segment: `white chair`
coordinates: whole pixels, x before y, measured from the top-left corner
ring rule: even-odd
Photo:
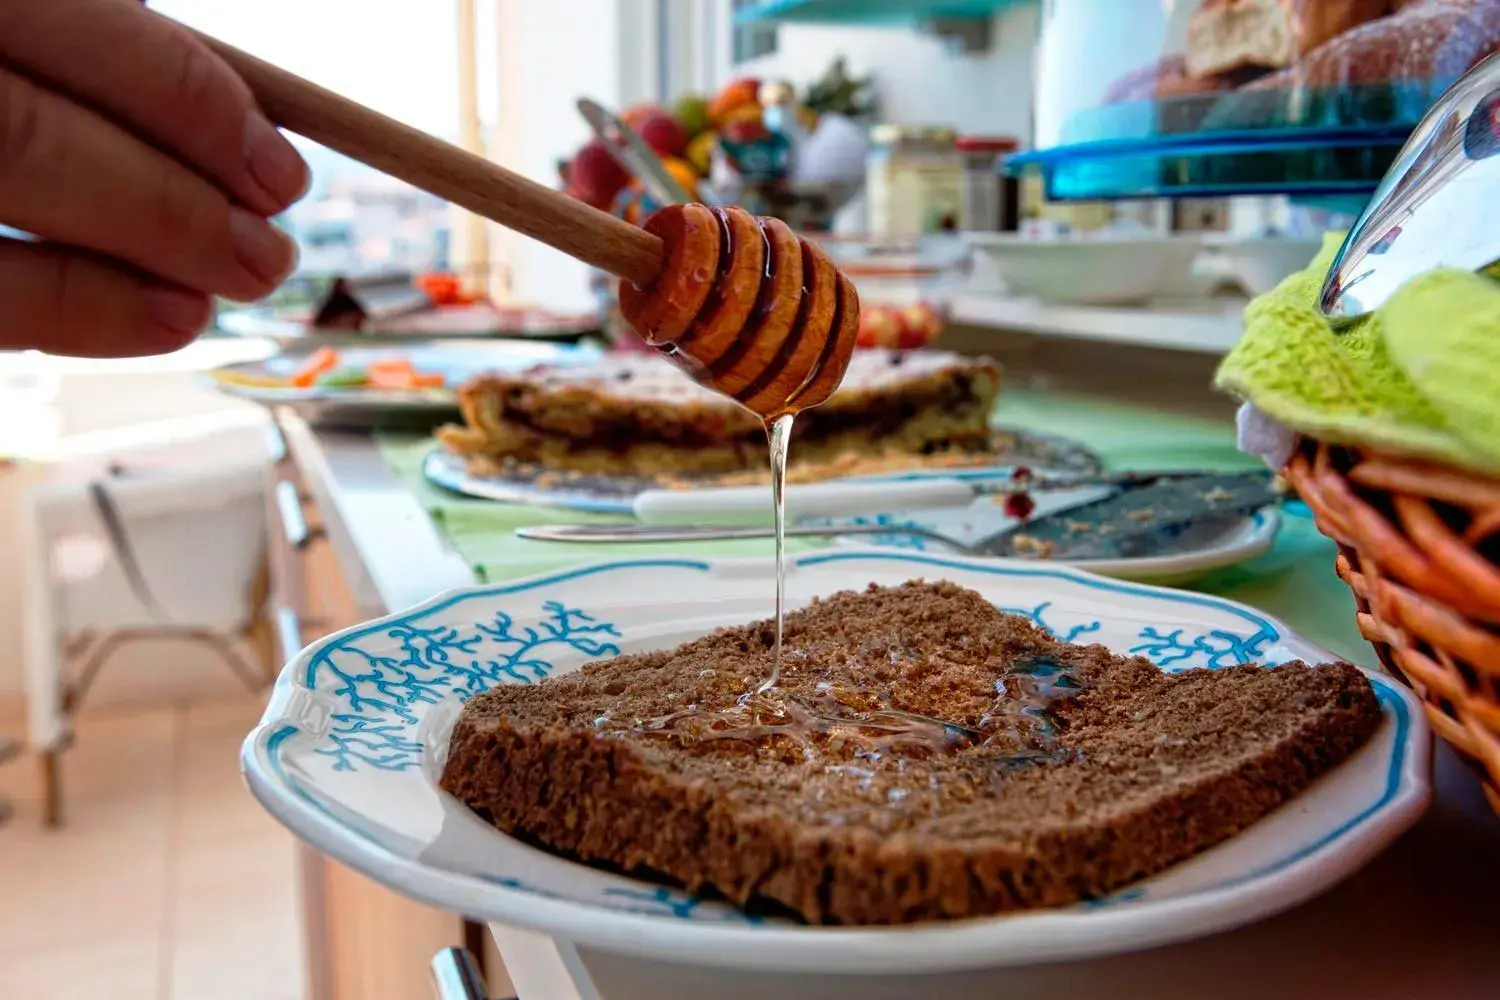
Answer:
[[[30,490],[22,503],[25,593],[24,641],[30,744],[41,760],[45,824],[55,827],[62,816],[60,755],[71,740],[71,717],[101,668],[123,644],[142,639],[175,639],[198,644],[224,663],[253,691],[271,682],[277,665],[270,621],[266,537],[268,479],[263,434],[257,430],[253,453],[234,461],[173,457],[170,449],[135,461],[125,454],[100,475],[99,462],[80,464],[54,481]],[[213,449],[219,454],[246,454],[242,447]],[[252,657],[241,655],[242,640],[249,640]]]

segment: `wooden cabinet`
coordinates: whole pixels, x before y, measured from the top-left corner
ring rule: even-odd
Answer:
[[[302,913],[308,975],[308,1000],[423,1000],[433,995],[428,964],[442,948],[473,945],[470,927],[461,916],[427,907],[401,896],[304,846],[302,850]]]
[[[453,914],[416,903],[303,845],[299,849],[299,888],[308,1000],[424,1000],[434,995],[428,966],[436,953],[447,947],[466,947],[477,957],[494,997],[510,997],[510,986],[486,928]],[[319,514],[303,488],[300,475],[284,448],[275,450],[270,517],[273,584],[281,642],[289,655],[314,638],[364,620],[331,547],[324,542]]]

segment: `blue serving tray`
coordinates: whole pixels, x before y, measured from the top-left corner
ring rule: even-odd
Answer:
[[[735,23],[742,24],[769,21],[860,25],[902,24],[937,18],[956,18],[986,19],[1009,7],[1036,0],[763,0],[735,11]]]

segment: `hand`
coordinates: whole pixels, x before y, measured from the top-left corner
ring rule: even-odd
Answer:
[[[81,356],[131,356],[165,352],[182,346],[208,323],[212,294],[247,302],[270,293],[295,266],[296,248],[290,238],[266,220],[304,194],[310,178],[302,158],[259,111],[246,85],[227,65],[183,29],[131,0],[0,0],[0,223],[38,237],[36,241],[0,238],[0,349],[35,349]]]

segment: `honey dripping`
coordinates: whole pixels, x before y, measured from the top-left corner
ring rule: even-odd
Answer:
[[[622,284],[619,301],[624,318],[648,342],[702,384],[734,400],[763,419],[769,444],[776,558],[775,647],[772,671],[751,693],[757,697],[775,689],[781,679],[785,584],[785,479],[789,441],[796,413],[824,402],[839,385],[852,355],[858,329],[859,301],[853,286],[821,248],[797,236],[781,220],[753,217],[740,208],[674,204],[653,215],[643,227],[663,240],[664,258],[661,273],[648,288]]]
[[[773,664],[771,673],[755,691],[754,695],[762,695],[776,687],[780,679],[783,661],[785,577],[785,479],[790,437],[796,415],[788,413],[767,423],[774,524],[775,598],[775,624]]]
[[[994,704],[973,728],[896,709],[888,694],[841,690],[808,676],[784,677],[785,549],[785,484],[790,438],[797,413],[823,403],[840,384],[852,356],[858,331],[859,301],[853,286],[818,246],[800,238],[778,219],[757,219],[739,208],[676,204],[653,215],[643,227],[663,241],[663,266],[650,286],[621,285],[620,306],[624,318],[649,343],[703,385],[734,400],[761,418],[767,431],[774,519],[776,584],[773,665],[769,674],[725,709],[695,704],[655,719],[613,720],[608,711],[595,722],[605,733],[656,736],[692,745],[734,742],[768,753],[783,745],[833,775],[878,759],[899,769],[905,757],[980,751],[998,776],[1014,766],[1066,759],[1057,742],[1059,728],[1047,706],[1077,688],[1057,663],[1021,661],[997,683]]]

